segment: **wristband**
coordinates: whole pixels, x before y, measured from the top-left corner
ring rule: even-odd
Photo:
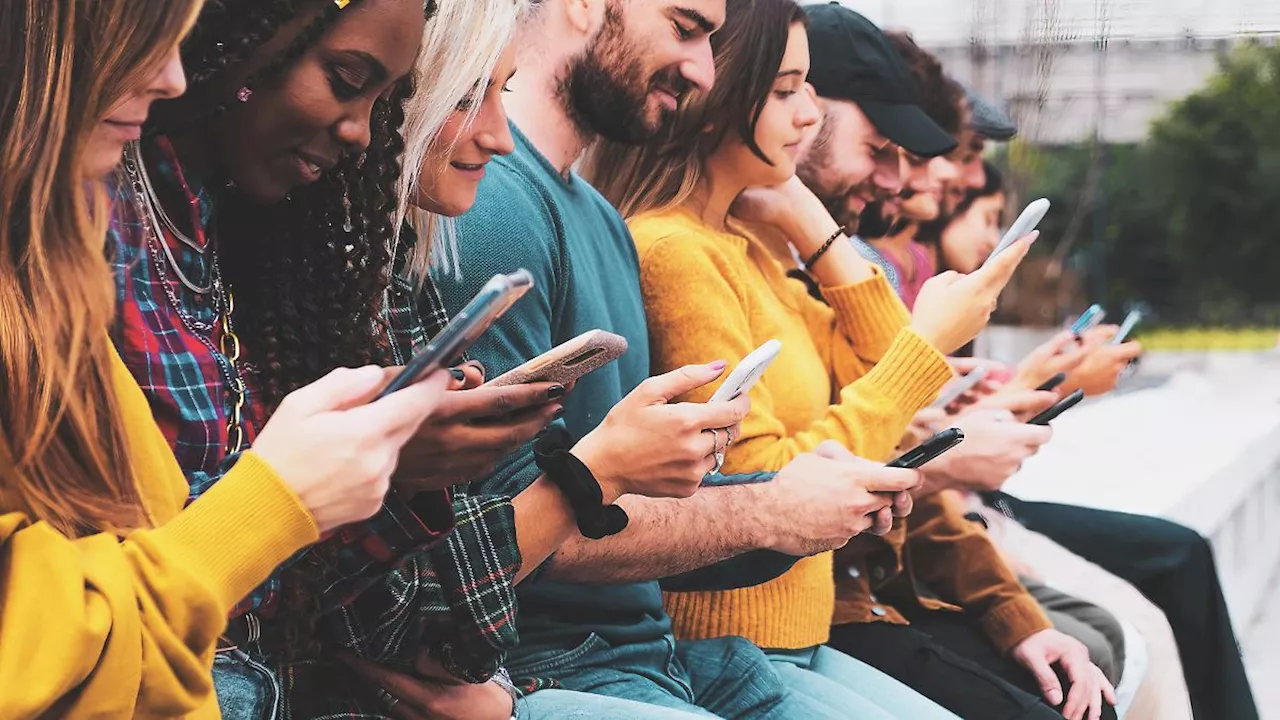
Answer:
[[[599,539],[619,533],[627,527],[629,519],[624,510],[616,505],[604,505],[601,487],[590,469],[569,451],[572,444],[571,436],[565,428],[559,425],[553,425],[545,430],[537,439],[533,447],[535,462],[544,474],[564,495],[572,508],[579,531],[586,538]]]
[[[839,226],[836,230],[805,263],[805,269],[812,268],[825,254],[836,241],[847,232],[846,226]]]

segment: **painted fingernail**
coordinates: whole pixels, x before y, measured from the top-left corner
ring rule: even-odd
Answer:
[[[563,417],[566,412],[565,408],[559,407],[553,414],[553,419],[559,419]]]
[[[450,372],[454,379],[461,382],[466,380],[465,374],[462,370],[455,368],[451,368]]]
[[[711,363],[708,367],[713,371],[718,372],[724,370],[727,366],[727,362],[721,360]]]
[[[550,400],[557,400],[563,397],[566,393],[566,387],[559,385],[555,385],[548,389],[547,394],[547,398]]]

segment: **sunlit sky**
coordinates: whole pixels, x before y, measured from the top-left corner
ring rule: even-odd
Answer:
[[[1098,35],[1103,14],[1109,18],[1111,38],[1169,39],[1183,37],[1189,30],[1199,37],[1219,37],[1258,33],[1267,34],[1280,32],[1280,2],[1274,0],[1031,0],[840,0],[884,27],[908,27],[923,44],[944,45],[967,43],[977,26],[988,42],[1017,43],[1031,36],[1044,37],[1047,31],[1064,39],[1088,39]]]

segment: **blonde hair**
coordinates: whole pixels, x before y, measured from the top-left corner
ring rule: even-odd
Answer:
[[[457,248],[448,219],[442,218],[414,206],[423,166],[431,150],[439,140],[442,128],[465,101],[470,100],[467,122],[471,122],[479,110],[487,88],[487,82],[531,4],[530,0],[438,0],[435,14],[428,22],[416,73],[417,91],[406,105],[403,134],[405,141],[404,169],[399,190],[399,209],[395,219],[398,228],[408,218],[420,236],[406,271],[411,278],[424,278],[433,262],[456,268]],[[445,235],[447,243],[433,242],[440,235]]]
[[[141,87],[172,53],[199,13],[202,0],[7,0],[0,4],[0,329],[0,511],[16,509],[71,536],[111,529],[129,529],[145,523],[115,394],[108,329],[115,311],[115,285],[103,250],[109,211],[102,182],[84,176],[82,162],[96,129],[116,103]]]

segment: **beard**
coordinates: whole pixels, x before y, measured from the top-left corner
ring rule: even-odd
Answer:
[[[572,60],[559,83],[558,94],[572,122],[584,134],[594,135],[623,145],[641,145],[652,141],[674,116],[674,112],[665,109],[655,117],[649,117],[648,104],[651,91],[658,87],[682,99],[691,86],[676,67],[651,75],[646,70],[641,51],[627,41],[621,10],[610,2],[601,31],[582,55]]]

